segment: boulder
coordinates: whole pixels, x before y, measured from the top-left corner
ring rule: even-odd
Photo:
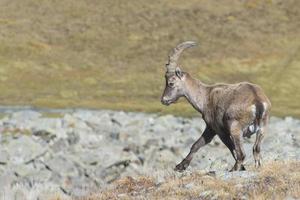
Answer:
[[[23,164],[31,161],[35,159],[46,152],[47,151],[46,147],[41,146],[38,142],[34,141],[32,137],[28,136],[22,136],[18,138],[10,141],[9,142],[5,147],[6,150],[9,155],[9,162],[10,162],[17,165],[18,164]]]

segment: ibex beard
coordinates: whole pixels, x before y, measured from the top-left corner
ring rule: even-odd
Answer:
[[[161,100],[162,104],[169,105],[175,102],[181,97],[185,97],[190,104],[199,112],[202,114],[202,117],[206,124],[206,127],[200,138],[193,144],[188,155],[175,167],[175,171],[184,171],[189,165],[195,153],[202,147],[207,144],[217,135],[230,151],[236,162],[230,171],[245,170],[244,164],[245,154],[243,147],[243,137],[249,137],[253,134],[256,134],[256,139],[253,146],[253,154],[256,168],[261,165],[261,158],[260,149],[261,143],[266,131],[266,127],[268,123],[271,104],[269,100],[261,88],[257,85],[246,82],[231,84],[222,84],[206,85],[199,80],[194,78],[186,72],[183,72],[178,65],[178,59],[183,50],[196,45],[196,43],[191,41],[180,43],[169,55],[169,59],[166,65],[167,70],[165,75],[166,85]]]

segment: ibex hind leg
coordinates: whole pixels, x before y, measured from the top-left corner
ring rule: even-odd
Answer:
[[[239,122],[237,121],[231,121],[230,124],[230,133],[232,141],[233,141],[235,153],[236,158],[236,162],[234,166],[230,171],[241,171],[245,170],[245,168],[243,164],[244,161],[246,156],[243,148],[242,141],[242,129]]]
[[[255,167],[257,167],[257,168],[261,166],[261,159],[262,161],[261,152],[261,144],[262,140],[264,137],[268,120],[268,117],[264,117],[266,118],[262,119],[262,122],[260,127],[256,134],[256,139],[253,148],[253,154],[255,163]]]
[[[221,135],[219,135],[219,136],[221,140],[227,147],[230,151],[235,161],[237,161],[237,157],[236,156],[234,143],[230,136],[225,134]],[[246,170],[246,169],[243,164],[242,164],[240,168],[242,169],[240,170]],[[234,168],[233,168],[229,171],[234,171]]]

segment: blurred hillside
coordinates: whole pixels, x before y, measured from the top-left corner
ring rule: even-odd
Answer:
[[[164,67],[168,53],[176,44],[185,40],[196,40],[200,45],[184,53],[181,59],[183,68],[206,83],[249,81],[262,85],[273,102],[273,113],[280,116],[289,115],[300,117],[300,1],[294,0],[242,0],[225,0],[221,2],[216,0],[192,0],[188,1],[176,0],[162,1],[154,0],[150,2],[145,0],[128,1],[116,0],[89,0],[83,1],[61,0],[40,0],[0,0],[0,104],[9,105],[31,105],[43,107],[79,107],[102,108],[165,113],[169,112],[181,115],[191,115],[195,114],[187,103],[182,103],[166,108],[160,104],[160,96],[164,87]]]

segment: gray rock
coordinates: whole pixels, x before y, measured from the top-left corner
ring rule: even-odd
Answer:
[[[104,141],[104,137],[103,135],[93,134],[92,134],[88,132],[80,132],[79,135],[80,141],[79,139],[79,144],[84,148],[93,149],[97,148],[101,145],[105,144]]]
[[[56,135],[44,130],[37,130],[39,131],[35,131],[32,133],[35,137],[36,136],[40,138],[44,141],[48,143],[49,142],[54,139],[55,139]]]
[[[257,173],[256,172],[246,171],[237,171],[231,172],[225,171],[221,172],[223,171],[219,171],[215,172],[216,177],[221,178],[219,179],[224,180],[226,181],[232,179],[241,179],[248,180],[252,178],[257,176]]]
[[[15,189],[13,197],[14,200],[22,200],[27,199],[27,194],[28,196],[27,192],[21,189]]]
[[[122,173],[125,172],[126,168],[129,166],[131,161],[129,160],[122,160],[108,166],[103,169],[99,168],[95,171],[95,176],[101,178],[103,182],[110,183],[119,178],[120,178]]]
[[[85,197],[92,192],[98,191],[99,190],[98,185],[98,183],[94,180],[90,178],[83,176],[79,176],[81,177],[66,177],[62,185],[62,188],[69,193],[72,194],[72,197],[81,198]]]
[[[171,115],[159,116],[152,114],[119,112],[105,110],[101,111],[93,110],[58,110],[62,117],[52,118],[47,118],[38,111],[25,110],[18,112],[13,110],[0,120],[0,132],[7,132],[0,135],[0,185],[7,186],[9,190],[15,185],[22,185],[23,189],[27,194],[35,188],[42,192],[37,194],[47,194],[47,186],[58,189],[62,188],[68,194],[79,197],[84,196],[88,192],[103,186],[121,177],[144,175],[156,176],[159,183],[164,182],[168,176],[181,177],[172,170],[188,153],[192,145],[201,135],[206,126],[201,118],[193,118],[189,119],[177,117]],[[289,116],[284,119],[272,117],[270,123],[268,131],[262,145],[263,161],[289,159],[300,160],[300,121]],[[234,160],[225,146],[217,137],[210,143],[198,151],[186,173],[200,170],[215,171],[209,175],[225,180],[237,179],[246,180],[255,176],[255,172],[227,172],[234,164]],[[252,154],[252,147],[256,136],[244,139],[244,147],[247,154],[245,166],[254,165]],[[217,199],[212,190],[201,193],[200,198],[207,199]],[[193,189],[193,183],[184,186],[188,189]]]
[[[38,170],[34,170],[29,173],[24,177],[30,184],[31,185],[37,184],[38,183],[42,184],[43,183],[47,183],[51,177],[51,173],[53,173],[49,170],[45,169],[42,169]]]
[[[104,160],[102,160],[102,155],[98,152],[94,151],[90,151],[86,150],[84,151],[83,151],[76,153],[76,156],[80,161],[82,163],[85,165],[96,165]]]
[[[10,158],[9,153],[6,151],[8,150],[0,149],[0,165],[7,164]]]
[[[0,199],[16,199],[27,200],[48,199],[54,199],[58,196],[63,199],[70,200],[71,198],[66,195],[61,191],[60,186],[54,184],[48,183],[45,183],[41,184],[35,184],[30,187],[21,184],[17,184],[10,187],[1,187],[0,190]]]
[[[29,136],[21,136],[20,138],[13,140],[12,140],[4,147],[6,148],[10,158],[9,162],[13,163],[14,164],[21,164],[26,163],[38,157],[38,156],[43,154],[46,150],[46,148],[42,146],[37,142],[36,142]]]
[[[33,120],[41,117],[43,115],[39,112],[30,110],[22,110],[24,111],[20,111],[12,113],[11,118],[21,121]]]
[[[71,131],[72,132],[67,132],[67,140],[69,145],[73,145],[78,143],[80,141],[80,137],[79,134],[76,133]]]
[[[55,172],[56,173],[61,175],[62,176],[78,176],[79,174],[79,172],[75,165],[75,163],[65,157],[61,155],[57,155],[50,160],[45,162],[50,169],[50,170]]]
[[[61,138],[57,140],[53,142],[53,143],[50,147],[50,148],[54,153],[61,152],[67,149],[69,145],[67,141],[64,139]]]
[[[2,174],[0,174],[0,183],[2,189],[3,187],[3,189],[7,187],[9,187],[17,180],[17,176],[13,173],[13,171],[8,170],[6,171]],[[1,195],[1,191],[0,193]]]
[[[112,122],[120,126],[124,126],[124,125],[129,123],[131,120],[130,116],[124,112],[120,111],[122,112],[117,112],[113,114],[112,119],[111,117]]]
[[[191,183],[189,183],[183,186],[186,187],[184,188],[190,189],[194,188],[195,185],[192,181]]]
[[[7,167],[11,168],[9,169],[14,171],[14,175],[15,174],[19,177],[24,177],[28,175],[34,171],[36,170],[30,165],[20,164],[12,164]]]

